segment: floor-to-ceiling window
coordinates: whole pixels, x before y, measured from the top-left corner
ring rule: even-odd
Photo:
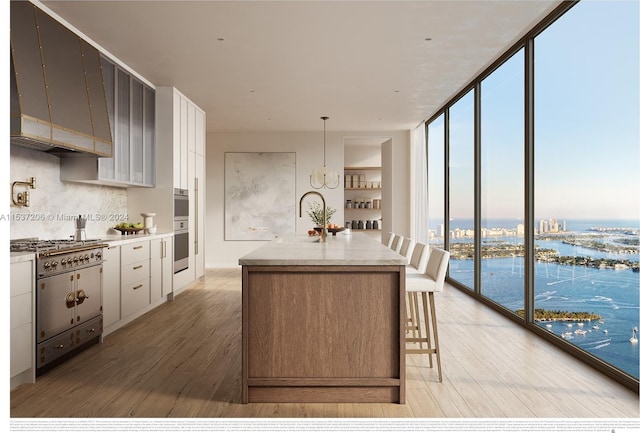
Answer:
[[[537,260],[534,280],[536,318],[539,325],[590,353],[637,377],[639,369],[638,344],[630,341],[640,323],[638,305],[639,272],[638,267],[640,192],[640,166],[638,76],[638,2],[580,2],[534,39],[535,55],[535,211]]]
[[[445,166],[448,170],[443,194],[449,219],[444,241],[451,251],[449,281],[491,305],[499,304],[503,313],[518,319],[519,323],[627,385],[637,389],[639,373],[640,281],[640,192],[639,3],[628,1],[587,2],[563,3],[549,19],[540,24],[458,94],[427,122],[427,137],[444,137]]]
[[[445,178],[444,171],[444,151],[445,147],[444,124],[444,113],[431,122],[428,128],[427,146],[428,200],[429,245],[439,248],[444,248],[444,243],[445,219],[444,208],[445,203],[444,194],[445,190],[444,185]]]
[[[481,237],[481,293],[512,311],[524,309],[524,85],[524,50],[523,48],[501,65],[481,82],[480,124],[481,128]]]
[[[474,92],[472,89],[450,107],[449,112],[449,235],[451,256],[449,270],[449,276],[470,289],[474,289],[474,177],[474,118],[475,114],[474,105]]]

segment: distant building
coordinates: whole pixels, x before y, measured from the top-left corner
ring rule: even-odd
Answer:
[[[516,231],[516,235],[519,236],[524,236],[525,233],[524,228],[524,224],[517,224]]]
[[[540,220],[539,222],[539,226],[538,230],[540,234],[546,233],[549,232],[549,224],[547,220]]]

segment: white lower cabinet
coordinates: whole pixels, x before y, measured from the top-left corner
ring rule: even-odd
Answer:
[[[149,305],[151,301],[150,296],[150,250],[149,241],[140,242],[122,245],[121,254],[121,307],[122,319],[126,318]]]
[[[121,272],[120,255],[120,246],[116,245],[103,249],[103,306],[103,328],[106,329],[121,319],[121,292],[120,288],[121,284],[120,277]]]
[[[174,277],[173,268],[173,236],[168,236],[163,239],[162,273],[162,297],[169,296],[172,300],[173,288],[173,275]]]
[[[10,267],[10,366],[11,390],[23,383],[31,383],[35,381],[34,357],[34,329],[33,325],[34,301],[33,297],[35,276],[34,259],[12,263]]]
[[[150,241],[151,255],[151,301],[152,303],[173,293],[173,239],[171,235],[160,239],[155,239]]]
[[[167,299],[171,299],[173,274],[173,268],[172,235],[167,235],[137,242],[112,242],[110,247],[105,249],[103,253],[105,259],[103,277],[103,312],[105,335],[109,334],[159,305]]]

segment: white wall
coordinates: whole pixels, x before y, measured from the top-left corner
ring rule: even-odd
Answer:
[[[88,239],[95,239],[107,234],[109,228],[127,218],[127,190],[122,188],[65,182],[60,182],[60,167],[59,158],[47,153],[18,146],[11,145],[10,162],[10,182],[19,181],[27,181],[31,177],[36,177],[36,189],[29,189],[30,207],[16,207],[11,205],[10,212],[12,219],[10,225],[10,239],[37,237],[41,239],[69,239],[75,232],[75,217],[81,214],[87,218],[86,233]],[[16,192],[26,191],[25,187],[17,186]],[[135,221],[141,220],[139,216],[134,216]]]
[[[322,132],[208,132],[207,137],[207,196],[205,249],[207,267],[232,267],[238,265],[238,259],[262,245],[265,241],[224,241],[224,152],[296,152],[296,195],[298,200],[307,191],[312,190],[309,184],[309,176],[311,169],[323,165]],[[394,219],[399,223],[397,232],[408,231],[409,227],[408,209],[409,205],[408,179],[409,131],[400,131],[391,133],[387,132],[326,132],[326,166],[342,172],[344,161],[343,137],[356,135],[375,136],[390,136],[393,142],[394,164],[400,165],[403,160],[406,168],[393,170],[398,174],[397,182],[399,189],[395,188],[396,180],[392,179],[394,203],[405,204],[394,211],[397,215]],[[327,204],[337,209],[334,219],[339,222],[344,220],[344,190],[341,176],[341,187],[334,190],[319,190],[325,197]],[[304,234],[312,226],[303,204],[303,218],[297,218],[296,231]]]

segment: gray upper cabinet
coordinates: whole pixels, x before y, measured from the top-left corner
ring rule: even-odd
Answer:
[[[111,134],[114,138],[113,156],[109,158],[61,158],[61,180],[74,181],[126,187],[155,187],[155,90],[146,85],[141,81],[105,57],[101,55],[102,73],[106,98],[106,108],[110,120]]]

